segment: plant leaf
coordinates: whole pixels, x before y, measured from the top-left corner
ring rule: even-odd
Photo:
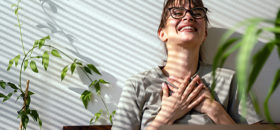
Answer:
[[[76,63],[75,62],[71,64],[71,74],[73,74],[75,70],[76,66]]]
[[[18,15],[18,12],[19,8],[16,8],[15,11],[15,15]]]
[[[100,75],[101,75],[101,74],[96,67],[92,64],[89,64],[87,65],[88,67],[89,68],[94,72]]]
[[[9,100],[12,95],[12,93],[9,93],[8,95],[4,97],[3,102],[3,103],[8,100]]]
[[[113,123],[113,118],[116,112],[115,109],[110,115],[110,121],[112,125]]]
[[[83,103],[85,108],[87,109],[88,105],[88,103],[91,99],[92,95],[91,91],[85,90],[81,95],[81,97],[80,97]]]
[[[45,70],[47,70],[49,62],[49,56],[48,51],[45,51],[42,57],[42,63],[44,67]]]
[[[34,121],[37,122],[37,121],[39,117],[38,112],[35,110],[30,110],[30,114]]]
[[[4,94],[0,93],[0,98],[2,98],[6,97]]]
[[[24,63],[24,72],[28,66],[28,60],[25,60]]]
[[[61,58],[60,54],[59,53],[56,49],[53,49],[51,52],[51,53],[53,56]]]
[[[47,36],[42,38],[42,40],[50,40],[50,36],[49,35]]]
[[[275,41],[272,41],[268,43],[266,45],[253,56],[253,60],[252,61],[253,67],[249,75],[248,87],[246,91],[248,93],[251,89],[252,86],[256,79],[259,74],[259,73],[262,69],[263,66],[273,50],[275,43]],[[260,58],[261,57],[263,58]]]
[[[2,79],[0,82],[0,86],[4,89],[5,89],[6,83],[6,81],[5,83]]]
[[[95,121],[94,122],[98,121],[98,120],[102,114],[103,112],[102,108],[99,112],[95,113]]]
[[[45,40],[44,39],[40,39],[39,42],[39,49],[41,49],[41,47],[45,44]]]
[[[99,82],[103,84],[108,84],[110,83],[102,79],[99,79]]]
[[[96,83],[99,83],[97,82],[99,81],[96,80],[92,81],[92,82],[89,86],[90,89],[93,85],[94,87]]]
[[[17,67],[18,63],[19,58],[20,60],[20,55],[17,55],[14,59],[15,63],[15,67]]]
[[[84,65],[80,62],[76,62],[76,64],[78,64],[80,66]]]
[[[9,61],[9,65],[8,66],[7,71],[9,71],[13,64],[13,59]]]
[[[13,89],[17,90],[18,89],[16,85],[10,82],[6,83]]]
[[[87,66],[85,66],[83,67],[86,72],[90,74],[92,74],[90,70]]]
[[[61,81],[64,79],[68,70],[68,65],[64,67],[61,74]]]
[[[94,86],[97,94],[100,95],[101,94],[101,90],[99,81],[94,85],[96,86]]]
[[[30,64],[30,68],[31,68],[33,72],[38,73],[38,71],[35,61],[31,60]]]
[[[274,22],[275,25],[275,28],[280,28],[280,9],[278,9],[277,15],[275,20],[275,24]],[[279,33],[275,32],[274,35],[275,33],[275,38],[279,40],[280,40],[280,33],[278,32]]]
[[[247,92],[246,93],[247,87],[247,83],[248,79],[247,78],[247,74],[248,66],[250,66],[249,61],[250,55],[254,46],[255,45],[257,41],[257,37],[259,33],[257,26],[259,22],[260,21],[255,21],[251,23],[246,30],[246,35],[244,35],[241,42],[242,46],[240,48],[239,53],[237,57],[237,72],[236,70],[238,85],[238,91],[240,95],[241,99],[240,103],[243,109],[242,110],[242,116],[246,116],[247,112],[246,108],[246,104]]]
[[[270,88],[266,97],[264,104],[264,110],[265,116],[270,123],[273,122],[271,117],[270,114],[268,105],[269,101],[270,98],[278,86],[280,82],[280,70],[279,68],[275,75],[274,79]]]
[[[38,45],[39,45],[40,40],[35,40],[33,47],[37,46]]]
[[[29,119],[27,115],[28,114],[23,114],[21,117],[22,124],[25,130],[26,130],[27,125],[29,121]]]
[[[12,8],[17,6],[17,4],[12,4],[11,7]]]

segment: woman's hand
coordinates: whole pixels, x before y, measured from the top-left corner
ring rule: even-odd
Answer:
[[[197,111],[206,114],[217,124],[235,124],[235,123],[231,117],[229,115],[224,109],[222,105],[213,99],[209,90],[204,84],[200,77],[198,75],[191,81],[194,82],[199,86],[203,86],[201,87],[203,88],[197,96],[196,98],[199,99],[197,98],[203,97],[203,101],[201,102],[193,108]],[[182,80],[174,77],[172,78],[173,82],[174,83],[179,83],[184,81]],[[174,91],[176,90],[174,89],[173,89]],[[194,100],[196,100],[195,98]]]
[[[173,124],[173,122],[183,116],[196,106],[201,103],[204,99],[203,95],[198,98],[197,97],[202,89],[203,89],[203,85],[196,86],[196,82],[193,82],[189,83],[190,77],[190,75],[180,82],[175,82],[172,80],[167,80],[170,82],[176,86],[177,86],[177,89],[171,86],[164,83],[162,85],[163,92],[161,108],[160,112],[158,114],[152,123],[149,127],[150,128],[156,128],[161,125],[166,124]],[[169,89],[174,92],[170,96],[169,94]]]

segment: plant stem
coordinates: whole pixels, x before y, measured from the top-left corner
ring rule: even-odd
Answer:
[[[28,94],[29,84],[29,82],[31,81],[27,80],[25,92],[24,97],[23,101],[24,99],[23,110],[26,111],[26,107]],[[22,125],[22,120],[20,120],[20,123],[19,130],[22,130],[23,124]]]
[[[109,119],[109,113],[110,113],[104,100],[101,95],[97,94],[100,98],[107,112],[107,116]],[[90,81],[93,82],[93,81],[88,75],[85,71],[85,70],[82,69],[82,70]]]
[[[17,20],[19,28],[20,34],[20,40],[22,45],[22,49],[25,56],[25,51],[23,41],[22,34],[21,25],[18,13],[15,15],[17,16]],[[19,5],[21,1],[22,0],[18,0],[17,5],[17,9],[20,9]]]

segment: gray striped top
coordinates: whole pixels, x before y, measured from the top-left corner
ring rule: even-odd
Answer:
[[[123,89],[114,120],[112,130],[134,130],[145,129],[146,125],[147,127],[155,117],[160,110],[161,102],[161,92],[162,90],[161,85],[167,78],[162,72],[161,67],[156,67],[152,69],[134,76],[127,81]],[[222,104],[225,109],[230,115],[237,123],[248,124],[255,123],[261,121],[261,118],[257,115],[253,106],[250,99],[247,100],[247,113],[246,117],[241,117],[241,105],[238,99],[238,94],[237,87],[234,74],[234,71],[225,68],[221,68],[217,70],[216,83],[215,94],[216,101]],[[192,110],[184,116],[173,123],[178,124],[213,124],[213,121],[206,115],[198,112],[194,110]],[[212,82],[211,78],[212,66],[201,63],[200,64],[197,74],[200,76],[207,87],[210,87]]]

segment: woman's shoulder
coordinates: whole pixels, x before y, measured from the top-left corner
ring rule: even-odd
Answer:
[[[127,82],[131,84],[133,84],[137,86],[141,85],[142,84],[149,84],[150,82],[154,82],[156,80],[161,79],[162,75],[162,74],[161,70],[159,66],[158,66],[151,68],[145,71],[138,73],[134,75],[129,78],[128,78]]]
[[[235,71],[229,68],[222,67],[218,67],[216,70],[216,78],[231,78],[235,75]],[[200,62],[199,74],[200,73],[202,75],[212,76],[213,70],[213,65],[204,63],[202,62]]]

